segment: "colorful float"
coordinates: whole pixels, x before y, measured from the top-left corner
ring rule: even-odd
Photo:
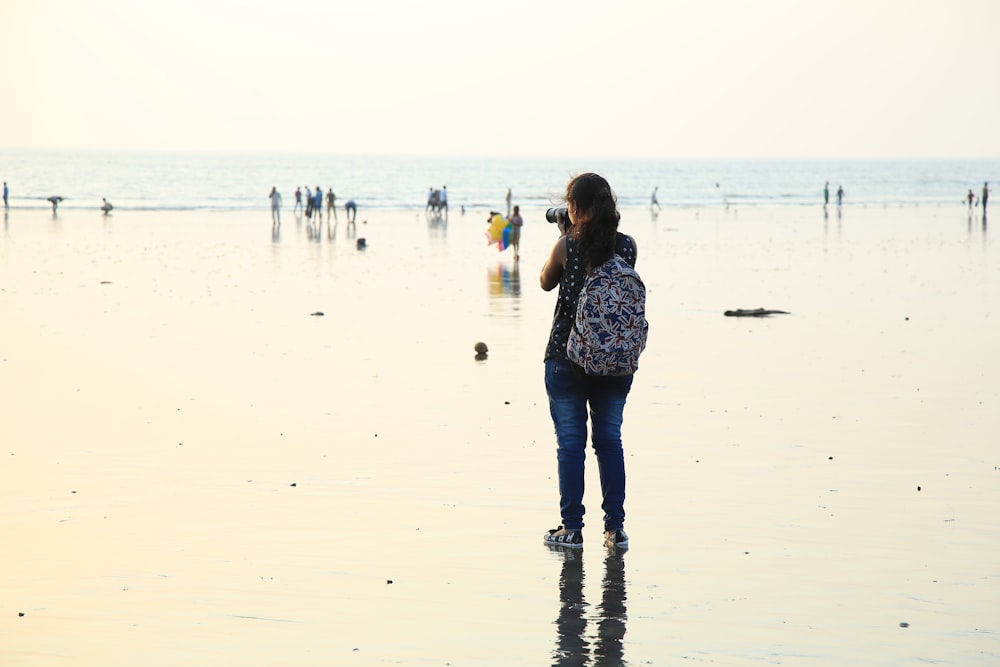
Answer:
[[[509,220],[498,212],[491,212],[486,233],[487,243],[497,245],[498,251],[503,251],[509,246],[513,228]]]

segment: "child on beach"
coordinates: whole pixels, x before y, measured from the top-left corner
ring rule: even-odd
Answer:
[[[510,223],[512,227],[511,244],[513,246],[515,259],[519,259],[519,245],[521,230],[522,225],[523,227],[523,219],[519,212],[519,206],[515,205],[513,208],[513,213],[510,219]]]

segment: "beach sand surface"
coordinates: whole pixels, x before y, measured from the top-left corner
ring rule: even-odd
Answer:
[[[539,290],[537,276],[556,235],[539,210],[526,210],[520,262],[485,245],[486,212],[453,213],[445,225],[405,211],[360,212],[356,233],[341,224],[314,234],[289,212],[275,235],[268,213],[94,212],[11,211],[0,234],[0,536],[0,664],[5,666],[428,665],[995,665],[1000,663],[1000,354],[1000,260],[994,230],[956,208],[748,208],[623,210],[622,228],[638,240],[652,332],[624,415],[630,551],[609,555],[602,547],[597,466],[588,467],[586,546],[579,554],[550,551],[540,536],[558,523],[554,437],[542,380],[542,357],[556,295]],[[724,310],[761,307],[790,311],[765,318],[724,318]],[[487,361],[473,359],[478,340],[490,346]]]

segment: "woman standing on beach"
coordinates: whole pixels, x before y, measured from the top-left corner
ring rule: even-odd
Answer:
[[[625,473],[621,434],[624,405],[633,380],[633,375],[611,376],[589,376],[567,357],[567,343],[574,320],[579,295],[588,271],[595,269],[616,254],[634,267],[637,255],[635,239],[617,231],[620,217],[615,196],[608,182],[598,174],[586,173],[574,178],[568,183],[565,196],[569,221],[558,223],[561,234],[541,271],[540,284],[545,292],[559,287],[555,313],[545,354],[545,383],[556,434],[560,503],[562,525],[547,532],[542,538],[549,544],[582,549],[584,478],[588,409],[589,404],[593,445],[599,469],[603,499],[605,546],[628,548],[628,538],[624,530]]]

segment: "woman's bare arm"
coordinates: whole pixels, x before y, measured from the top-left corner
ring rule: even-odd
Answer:
[[[553,247],[550,256],[543,267],[540,274],[540,285],[543,290],[549,291],[558,286],[564,271],[567,257],[566,242],[566,237],[562,236],[557,241]]]

